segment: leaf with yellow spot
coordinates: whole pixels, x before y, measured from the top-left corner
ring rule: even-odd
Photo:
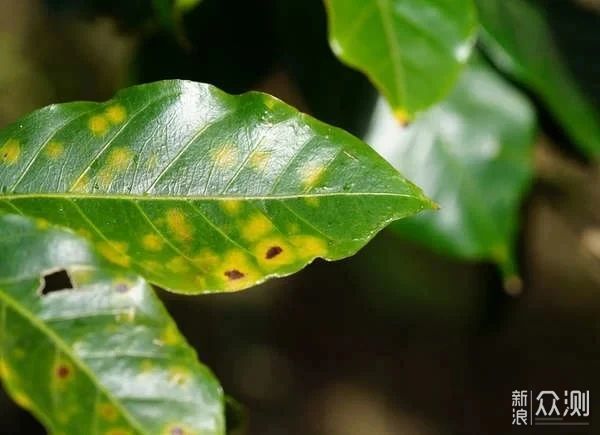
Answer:
[[[147,282],[140,277],[111,267],[89,242],[72,232],[53,226],[40,229],[33,219],[7,214],[0,217],[0,317],[4,326],[0,342],[0,371],[5,389],[17,404],[31,411],[46,427],[49,433],[79,434],[83,433],[106,434],[155,435],[163,432],[165,427],[184,427],[191,433],[221,435],[225,433],[223,396],[220,386],[208,369],[198,362],[194,351],[186,342]],[[63,269],[71,276],[76,276],[76,271],[93,271],[84,285],[73,279],[74,289],[59,290],[42,295],[40,289],[44,274]],[[120,315],[131,318],[126,324],[118,321]]]
[[[92,242],[96,250],[111,264],[133,271],[164,288],[185,294],[238,290],[250,287],[267,279],[295,273],[318,256],[332,261],[352,255],[390,222],[433,207],[431,201],[360,139],[315,119],[266,94],[252,92],[237,96],[229,95],[209,85],[183,81],[166,81],[127,88],[105,103],[78,102],[55,105],[37,111],[0,131],[0,213],[20,213],[77,231]],[[118,318],[126,323],[133,317],[122,315]]]

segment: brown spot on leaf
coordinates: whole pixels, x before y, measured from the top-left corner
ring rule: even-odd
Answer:
[[[271,259],[282,253],[283,249],[279,246],[273,246],[269,248],[266,253],[265,256],[266,259]]]
[[[67,365],[61,364],[57,366],[56,370],[56,374],[59,379],[66,379],[71,374],[71,370],[70,369]]]
[[[233,270],[228,270],[224,272],[224,275],[228,277],[229,280],[235,280],[243,278],[246,275],[240,271],[236,269],[231,269]]]

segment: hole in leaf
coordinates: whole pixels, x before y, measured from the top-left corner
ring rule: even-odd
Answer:
[[[42,295],[46,295],[52,292],[68,289],[73,289],[73,285],[69,276],[65,269],[61,269],[61,270],[48,274],[44,276],[44,286],[42,290]]]

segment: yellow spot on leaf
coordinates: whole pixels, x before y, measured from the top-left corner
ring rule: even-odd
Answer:
[[[174,236],[176,238],[181,241],[187,241],[191,240],[194,231],[192,226],[189,223],[185,215],[181,210],[177,209],[169,209],[166,214],[166,219],[167,225],[170,231]]]
[[[169,370],[169,381],[173,384],[181,386],[187,383],[191,377],[190,373],[187,369],[180,367],[174,367]]]
[[[126,253],[128,249],[127,243],[111,241],[113,242],[102,241],[97,244],[97,249],[99,253],[111,262],[120,266],[127,267],[130,265],[131,261],[130,257]]]
[[[233,145],[228,144],[223,146],[214,152],[213,155],[215,166],[219,168],[226,168],[231,166],[235,164],[238,158],[238,153]]]
[[[298,255],[304,258],[308,258],[323,257],[328,253],[327,245],[325,241],[319,238],[313,236],[307,235],[295,235],[290,238],[291,243],[296,247]]]
[[[220,201],[220,205],[223,210],[230,215],[235,215],[239,213],[242,204],[240,200],[228,199]]]
[[[63,155],[64,151],[64,146],[59,142],[53,141],[48,144],[45,149],[45,154],[48,158],[53,159],[57,159],[61,157]]]
[[[105,113],[106,118],[113,124],[120,124],[126,119],[127,115],[126,109],[121,105],[117,104],[108,108]]]
[[[201,270],[206,271],[213,271],[215,267],[219,265],[220,261],[220,257],[209,248],[205,248],[199,252],[200,253],[193,258],[193,263],[198,266]]]
[[[319,198],[316,196],[308,196],[304,198],[304,202],[308,205],[314,207],[318,207],[319,203]]]
[[[109,403],[99,403],[97,409],[99,416],[103,419],[110,422],[114,422],[119,417],[119,413],[116,407]]]
[[[17,163],[20,157],[21,153],[21,147],[19,141],[13,139],[9,139],[0,149],[0,162],[9,166]]]
[[[65,360],[60,359],[54,364],[52,368],[52,372],[53,386],[56,388],[64,388],[67,384],[73,377],[74,371],[73,365],[69,362]]]
[[[95,115],[90,118],[88,122],[88,126],[90,130],[94,135],[99,136],[103,136],[107,132],[109,125],[107,120],[104,116],[100,115]]]
[[[117,171],[122,171],[126,169],[130,164],[133,158],[133,154],[131,150],[121,147],[117,147],[111,151],[108,157],[107,164],[112,168]]]
[[[160,340],[163,344],[168,345],[175,345],[181,342],[181,337],[174,323],[169,323],[160,336]]]
[[[407,112],[403,109],[399,108],[394,111],[394,116],[399,123],[404,126],[405,125],[409,123],[410,117]]]
[[[153,260],[146,260],[142,262],[141,261],[141,266],[145,269],[150,272],[156,273],[161,271],[163,268],[163,264]]]
[[[223,283],[226,290],[234,291],[246,288],[254,284],[261,276],[254,266],[250,258],[242,250],[232,250],[225,254],[223,262],[217,269],[217,276]]]
[[[150,251],[157,252],[162,249],[164,244],[164,240],[158,235],[154,233],[149,233],[142,238],[142,243],[145,249]]]
[[[94,273],[90,270],[82,269],[69,270],[69,276],[75,285],[79,286],[87,284],[91,282],[93,277],[94,277]]]
[[[275,269],[285,265],[292,264],[295,260],[295,255],[292,247],[279,237],[275,237],[262,240],[256,244],[253,251],[261,267],[268,269]]]
[[[115,320],[120,323],[125,322],[129,323],[133,323],[135,319],[136,313],[136,311],[134,307],[129,307],[129,308],[116,314],[115,316]]]
[[[37,229],[42,230],[49,228],[50,224],[46,219],[41,218],[37,218],[35,221],[36,227]]]
[[[310,162],[299,170],[299,174],[302,182],[305,187],[306,188],[314,186],[319,180],[322,176],[325,170],[324,166],[318,163],[314,162]]]
[[[264,170],[267,166],[269,162],[270,158],[270,153],[263,151],[256,151],[251,157],[249,161],[250,166],[258,170]]]
[[[168,261],[166,264],[167,269],[176,274],[184,273],[189,271],[190,267],[186,259],[180,256],[177,256]]]
[[[249,241],[255,241],[260,239],[267,234],[273,229],[273,224],[267,217],[262,214],[255,214],[244,224],[242,228],[241,233],[244,238]]]

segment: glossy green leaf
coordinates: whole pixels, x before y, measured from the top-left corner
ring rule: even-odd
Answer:
[[[325,0],[329,19],[330,45],[338,57],[350,65],[366,73],[390,103],[398,119],[405,121],[444,97],[452,88],[470,54],[477,29],[475,7],[472,0]]]
[[[442,207],[438,213],[431,213],[400,222],[393,227],[407,237],[424,244],[437,251],[465,258],[492,260],[501,266],[507,277],[517,272],[513,251],[518,225],[518,213],[524,192],[532,179],[532,146],[535,121],[532,108],[526,99],[489,68],[477,63],[466,70],[457,87],[446,101],[433,108],[402,132],[384,105],[379,105],[367,138],[388,160],[422,184],[424,189]]]
[[[541,10],[534,3],[527,0],[478,0],[482,29],[481,40],[486,51],[497,66],[532,88],[541,98],[572,139],[587,156],[594,158],[600,157],[600,115],[579,88],[568,68],[553,38],[551,30]]]
[[[236,290],[248,287],[271,277],[295,272],[317,257],[333,260],[352,255],[390,221],[413,214],[431,206],[431,201],[364,143],[344,131],[326,125],[265,94],[255,92],[233,97],[207,85],[180,81],[168,81],[128,88],[106,103],[70,103],[43,108],[0,132],[0,209],[40,218],[73,229],[91,239],[99,251],[113,263],[132,269],[158,285],[183,292]]]
[[[148,284],[139,276],[111,270],[96,255],[87,241],[71,232],[48,225],[45,221],[28,219],[15,215],[0,216],[0,364],[3,383],[13,400],[36,415],[52,434],[157,435],[224,434],[224,400],[220,386],[208,369],[198,363],[195,352],[186,342]],[[65,269],[74,283],[74,288],[42,294],[43,275]]]

